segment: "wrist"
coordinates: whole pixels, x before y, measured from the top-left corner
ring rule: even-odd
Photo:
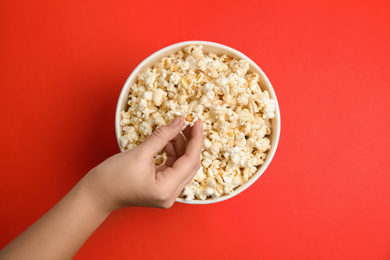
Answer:
[[[107,217],[112,211],[116,209],[111,201],[109,201],[108,197],[105,193],[104,186],[100,184],[92,169],[92,171],[87,174],[79,183],[81,191],[86,199],[87,199],[90,206],[96,213],[102,216]]]

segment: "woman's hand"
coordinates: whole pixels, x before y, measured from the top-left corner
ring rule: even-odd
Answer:
[[[87,188],[90,201],[97,210],[105,212],[110,212],[118,208],[130,206],[143,206],[152,207],[169,208],[173,203],[187,183],[193,178],[200,166],[200,155],[203,145],[203,138],[202,123],[199,119],[193,127],[187,127],[181,134],[180,131],[184,124],[184,119],[181,115],[169,124],[157,128],[142,144],[131,150],[112,156],[92,170],[82,180]],[[153,159],[156,154],[163,150],[164,149],[168,156],[166,163],[156,170]]]

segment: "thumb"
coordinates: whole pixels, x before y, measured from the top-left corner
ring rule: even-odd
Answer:
[[[146,138],[144,142],[139,147],[146,152],[145,153],[153,157],[159,152],[173,139],[178,135],[182,128],[184,123],[184,116],[179,116],[173,120],[170,124],[161,126],[154,130],[151,135]]]

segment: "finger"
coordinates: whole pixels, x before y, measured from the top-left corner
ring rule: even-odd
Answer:
[[[179,116],[173,120],[170,124],[161,126],[156,129],[151,135],[147,137],[145,141],[139,146],[141,151],[147,156],[152,158],[159,152],[164,149],[167,144],[178,135],[184,123],[183,116]]]
[[[168,157],[165,163],[167,166],[171,167],[173,164],[177,159],[179,157],[183,155],[185,151],[185,141],[184,137],[180,132],[175,138],[168,143],[164,149]]]
[[[187,126],[182,132],[184,134],[185,138],[189,140],[191,136],[191,128],[192,128],[191,126]]]
[[[175,162],[179,157],[175,156],[172,156],[168,157],[164,165],[168,167],[172,167]]]
[[[175,150],[174,145],[172,142],[169,142],[164,149],[164,150],[167,155],[167,159],[164,165],[171,167],[178,157],[178,156]]]
[[[170,185],[168,186],[171,187],[172,192],[172,196],[175,198],[177,198],[183,190],[188,183],[194,178],[199,169],[201,165],[199,161],[199,165],[190,173],[192,174],[187,175],[185,179],[180,183],[177,182],[179,181],[172,178],[167,178],[167,176],[170,177],[175,174],[172,172],[172,168],[168,168],[164,170],[166,171],[160,173],[167,183],[166,185]]]
[[[164,150],[168,157],[172,156],[176,156],[177,158],[177,154],[173,143],[171,142],[167,142],[169,143],[165,146]]]
[[[198,168],[194,170],[194,172],[185,179],[177,188],[174,193],[175,197],[178,197],[181,192],[182,192],[185,187],[195,176],[201,166],[200,162]]]
[[[168,157],[165,163],[165,166],[170,167],[172,167],[174,163],[178,158],[177,156],[171,156],[169,157]]]
[[[176,153],[176,154],[178,157],[182,156],[185,152],[186,146],[186,142],[185,138],[182,133],[180,133],[172,140]]]
[[[191,130],[191,138],[188,144],[184,155],[179,158],[173,163],[172,167],[167,169],[161,173],[167,181],[171,183],[175,189],[185,181],[188,179],[191,180],[200,166],[200,154],[202,150],[203,144],[203,137],[202,124],[199,119]]]

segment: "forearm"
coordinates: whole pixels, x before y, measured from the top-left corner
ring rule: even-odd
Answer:
[[[0,252],[0,259],[71,259],[77,251],[88,238],[106,218],[110,212],[101,211],[96,208],[91,201],[91,197],[86,186],[82,180],[56,205],[47,213],[2,250]]]
[[[193,127],[188,127],[181,133],[184,122],[184,117],[180,116],[167,125],[161,126],[155,131],[141,144],[131,150],[114,155],[103,162],[93,169],[53,208],[0,252],[0,259],[71,259],[80,247],[113,210],[123,207],[136,206],[142,206],[168,208],[172,205],[186,184],[194,177],[200,166],[200,157],[203,146],[202,120],[198,120]],[[154,156],[163,149],[168,154],[168,158],[164,166],[155,170]]]

